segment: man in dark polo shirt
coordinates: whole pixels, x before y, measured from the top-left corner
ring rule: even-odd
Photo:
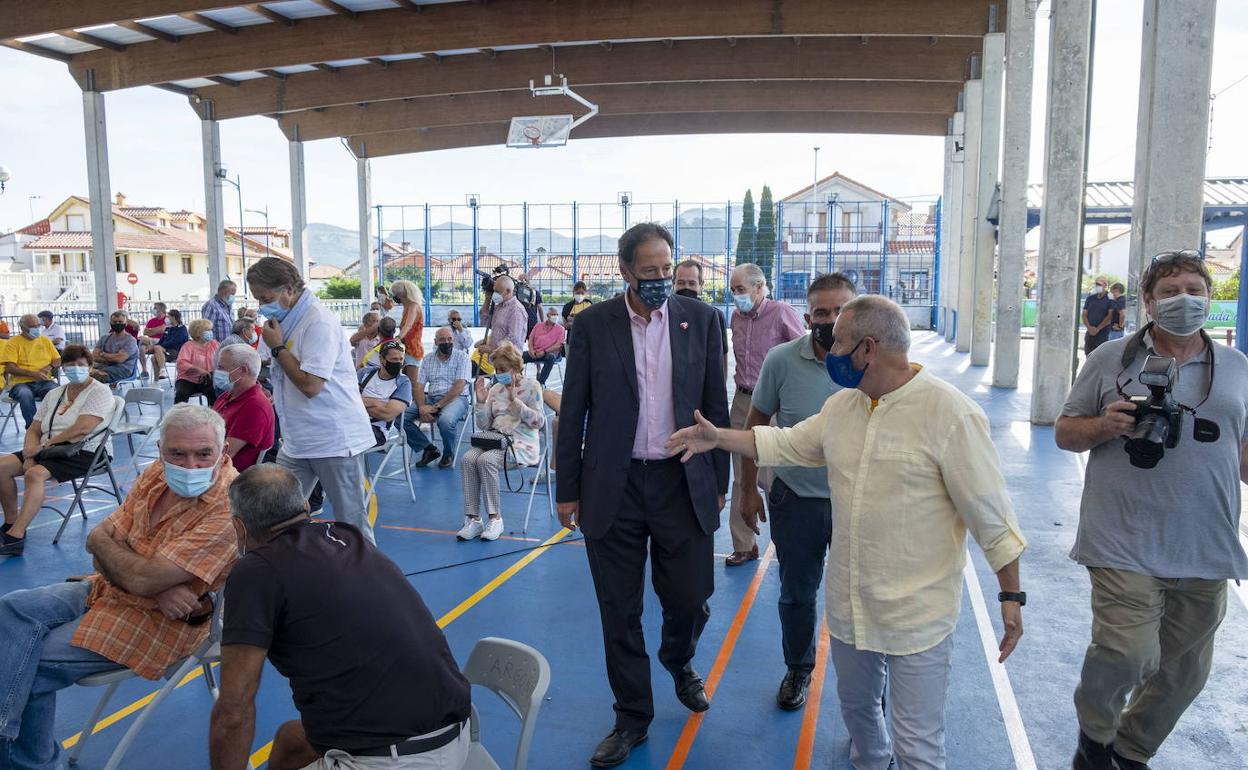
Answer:
[[[1108,282],[1104,276],[1097,276],[1095,280],[1094,291],[1085,299],[1081,319],[1085,327],[1085,354],[1089,354],[1103,343],[1109,341],[1110,327],[1114,322],[1117,304],[1114,298],[1109,295],[1107,290]]]
[[[226,426],[226,440],[225,453],[230,456],[235,468],[241,472],[257,463],[259,459],[275,442],[275,415],[271,401],[257,381],[261,367],[261,360],[258,352],[244,342],[224,347],[219,351],[216,368],[213,373],[214,388],[219,395],[212,407],[223,419]]]
[[[244,471],[230,487],[230,501],[242,553],[226,584],[220,696],[211,714],[210,759],[212,770],[243,770],[254,740],[255,697],[266,657],[289,682],[300,719],[284,723],[277,731],[268,764],[270,770],[357,768],[463,768],[469,749],[470,690],[430,612],[397,566],[376,549],[355,527],[338,522],[310,520],[299,481],[288,471],[274,464],[261,464]]]

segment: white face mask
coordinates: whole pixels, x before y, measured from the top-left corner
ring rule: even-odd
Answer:
[[[506,299],[502,293],[495,292],[493,296],[493,300],[495,305],[503,303]]]
[[[583,294],[575,294],[574,297],[576,303],[583,302],[587,297]]]
[[[1176,336],[1185,337],[1195,334],[1203,327],[1208,315],[1209,298],[1184,293],[1164,299],[1156,300],[1156,311],[1154,317],[1156,324],[1165,331]]]

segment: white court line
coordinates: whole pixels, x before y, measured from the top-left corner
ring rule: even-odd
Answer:
[[[985,598],[968,552],[963,572],[988,666],[1015,762],[1017,770],[1037,770],[1037,766],[1009,677],[1004,665],[998,662],[999,653],[998,644],[987,610]]]

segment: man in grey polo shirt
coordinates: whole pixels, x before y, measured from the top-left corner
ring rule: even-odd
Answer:
[[[771,532],[779,563],[781,585],[779,601],[783,652],[787,670],[776,697],[780,709],[795,710],[803,706],[815,661],[816,631],[818,624],[817,597],[832,529],[831,507],[826,468],[776,467],[768,496],[772,516]],[[765,358],[752,398],[746,428],[769,424],[774,416],[777,427],[790,427],[820,412],[827,398],[841,389],[830,380],[824,361],[831,346],[833,327],[842,307],[855,297],[855,283],[839,272],[818,277],[808,288],[806,321],[812,332],[772,348]],[[745,522],[757,535],[759,522],[767,519],[759,491],[757,465],[751,458],[742,459],[742,514]]]
[[[1213,343],[1201,329],[1208,313],[1211,279],[1202,258],[1196,252],[1169,252],[1156,256],[1142,278],[1140,292],[1153,323],[1131,337],[1107,342],[1088,356],[1055,427],[1059,448],[1089,454],[1077,536],[1071,557],[1089,569],[1092,587],[1093,633],[1074,698],[1081,732],[1073,770],[1140,770],[1152,757],[1204,685],[1211,667],[1214,635],[1226,611],[1226,580],[1248,578],[1248,562],[1238,537],[1241,480],[1248,480],[1245,453],[1248,425],[1248,358],[1234,349]],[[1123,447],[1135,424],[1134,406],[1124,398],[1149,392],[1137,380],[1149,355],[1174,358],[1178,373],[1172,396],[1186,408],[1178,446],[1167,450],[1154,469],[1135,468]],[[1221,437],[1211,442],[1197,442],[1192,434],[1195,418],[1216,422]]]

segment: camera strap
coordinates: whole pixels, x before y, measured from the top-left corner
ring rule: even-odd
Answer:
[[[1207,402],[1212,393],[1216,368],[1216,354],[1213,341],[1202,328],[1199,333],[1206,346],[1210,373],[1209,385],[1204,398],[1193,408],[1179,403],[1180,409],[1189,413],[1195,418],[1195,436],[1197,441],[1206,442],[1216,441],[1221,434],[1217,423],[1197,416],[1197,410]],[[1141,350],[1147,351],[1145,336],[1155,325],[1151,321],[1129,338],[1124,348],[1121,358],[1122,369],[1119,374],[1118,379],[1134,361]],[[1123,394],[1123,388],[1131,382],[1130,378],[1126,383],[1118,385],[1119,394]]]

